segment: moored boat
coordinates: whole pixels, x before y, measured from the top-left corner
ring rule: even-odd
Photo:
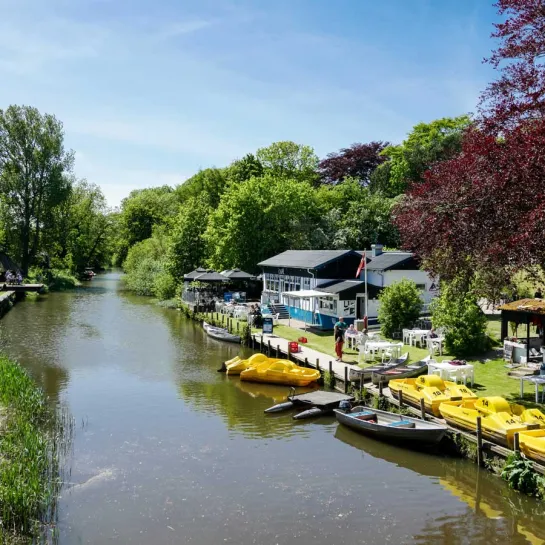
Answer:
[[[434,444],[439,442],[447,431],[446,426],[406,416],[360,406],[353,409],[348,412],[340,409],[334,410],[338,422],[351,428],[361,433],[381,439],[393,441],[401,441],[407,444]]]
[[[413,364],[404,366],[399,366],[386,370],[377,371],[372,373],[371,377],[374,384],[378,384],[381,382],[386,385],[391,379],[405,379],[413,377],[417,377],[427,372],[430,356],[427,357]]]
[[[239,358],[235,361],[231,360],[231,362],[226,362],[226,371],[227,375],[240,375],[240,373],[250,367],[258,365],[265,362],[269,360],[269,358],[263,354],[254,354],[249,358],[244,360]]]
[[[524,454],[527,457],[541,463],[545,463],[545,429],[539,429],[537,430],[527,430],[519,433],[519,443],[520,449]]]
[[[203,327],[205,331],[210,337],[228,342],[241,343],[241,338],[240,336],[229,333],[226,329],[213,326],[203,321]]]
[[[271,360],[249,368],[241,372],[240,376],[241,380],[277,384],[283,384],[291,386],[306,386],[320,378],[320,372],[317,370],[296,366],[293,362],[286,360]]]
[[[403,366],[408,362],[409,353],[407,352],[398,358],[392,361],[382,364],[373,365],[369,367],[353,369],[350,369],[349,374],[349,381],[355,382],[368,379],[376,372],[384,372],[399,367]]]
[[[506,400],[499,397],[489,397],[476,400],[472,399],[464,401],[460,404],[455,404],[448,402],[441,404],[439,408],[441,414],[447,423],[454,427],[476,433],[477,417],[481,416],[481,424],[483,436],[505,446],[513,447],[514,434],[539,428],[539,423],[523,422],[520,417],[513,414]],[[482,407],[486,409],[483,413]]]
[[[441,417],[440,408],[441,403],[448,402],[455,404],[461,404],[464,399],[477,399],[476,395],[463,385],[458,385],[452,382],[444,381],[439,377],[435,375],[427,375],[416,378],[398,379],[389,380],[390,391],[395,398],[399,399],[401,391],[402,393],[404,402],[419,409],[422,398],[426,412],[438,417]]]

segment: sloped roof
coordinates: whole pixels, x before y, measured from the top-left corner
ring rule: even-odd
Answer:
[[[229,270],[223,271],[222,270],[221,274],[226,277],[230,279],[250,279],[255,277],[252,274],[242,271],[238,268],[237,268]]]
[[[356,280],[343,280],[339,281],[335,281],[331,282],[316,287],[317,290],[329,293],[336,294],[340,293],[347,290],[356,288],[361,287],[362,293],[365,292],[365,282]]]
[[[531,314],[545,314],[545,299],[532,299],[528,298],[508,303],[498,307],[499,310],[505,310],[521,312],[525,312]]]
[[[217,282],[229,280],[225,276],[213,270],[209,270],[201,274],[196,275],[194,278],[195,281],[204,282]]]
[[[268,266],[275,267],[298,268],[317,268],[333,261],[345,255],[356,254],[356,252],[349,250],[288,250],[284,252],[259,263],[257,265],[264,267]]]
[[[198,268],[191,272],[184,275],[184,280],[191,280],[195,279],[195,277],[208,271],[202,267],[198,267]]]
[[[413,255],[409,252],[388,252],[388,251],[374,257],[368,255],[366,256],[372,260],[367,265],[368,270],[391,270],[413,259]]]
[[[2,252],[0,252],[0,271],[5,271],[12,270],[18,272],[20,272],[20,267],[6,254]]]

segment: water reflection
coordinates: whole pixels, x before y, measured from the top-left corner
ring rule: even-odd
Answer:
[[[394,445],[386,444],[358,434],[343,426],[338,426],[334,436],[341,441],[361,451],[363,456],[368,455],[386,460],[398,467],[406,468],[421,475],[425,475],[469,508],[463,517],[446,517],[427,522],[423,530],[414,536],[415,542],[425,544],[436,542],[447,543],[463,542],[470,538],[472,543],[489,543],[492,535],[499,533],[503,538],[508,537],[511,543],[530,543],[534,545],[545,545],[545,525],[543,519],[543,506],[530,498],[510,490],[501,479],[484,470],[468,471],[467,461],[413,452]]]

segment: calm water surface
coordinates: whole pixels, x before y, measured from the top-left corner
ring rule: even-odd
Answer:
[[[309,545],[401,543],[436,544],[545,543],[545,519],[543,506],[510,490],[498,479],[467,462],[407,451],[359,436],[329,418],[303,422],[292,422],[290,414],[264,416],[263,410],[286,395],[286,388],[248,384],[216,372],[222,361],[235,356],[239,348],[207,338],[201,328],[174,311],[156,307],[147,300],[120,291],[119,274],[100,275],[80,291],[50,295],[18,305],[0,321],[0,340],[5,350],[33,373],[52,400],[67,403],[77,423],[71,474],[60,504],[60,545],[93,544],[250,544]]]

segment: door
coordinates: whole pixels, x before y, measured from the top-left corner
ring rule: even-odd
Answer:
[[[357,319],[363,319],[365,315],[365,297],[363,296],[357,296],[357,304],[356,313]]]

